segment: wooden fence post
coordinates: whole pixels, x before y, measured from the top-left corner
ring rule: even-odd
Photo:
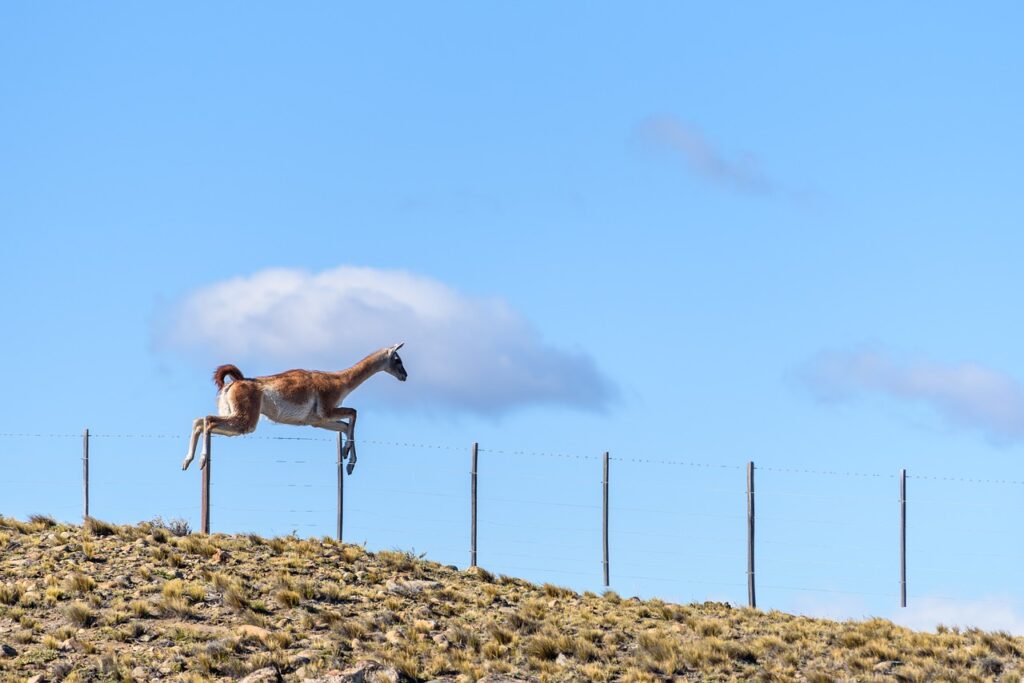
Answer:
[[[609,453],[604,451],[603,458],[603,514],[602,529],[603,551],[603,569],[604,587],[610,586],[609,577]]]
[[[748,605],[752,608],[756,608],[755,577],[755,557],[754,553],[755,519],[754,478],[754,464],[751,460],[747,465],[747,526],[748,532],[747,536],[748,564],[747,572],[748,578]]]
[[[337,436],[337,506],[336,535],[337,541],[341,543],[343,536],[343,484],[344,480],[343,461],[343,448],[342,433],[338,431]]]
[[[471,466],[471,538],[470,567],[477,567],[477,475],[478,453],[478,443],[474,442],[472,447]]]
[[[901,607],[907,607],[906,576],[906,468],[900,470],[900,589]]]
[[[204,430],[204,442],[203,447],[204,451],[207,455],[205,466],[202,470],[201,484],[202,488],[201,499],[201,532],[205,534],[210,534],[210,478],[212,461],[211,438],[211,432],[208,430]]]
[[[90,438],[89,429],[85,428],[83,434],[83,523],[88,519],[89,515],[89,452]]]

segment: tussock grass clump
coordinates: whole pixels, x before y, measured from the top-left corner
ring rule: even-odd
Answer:
[[[118,532],[118,526],[98,519],[93,517],[88,517],[85,522],[85,529],[91,536],[98,537],[104,537],[116,535]]]
[[[66,607],[65,611],[65,615],[69,622],[74,625],[80,627],[90,627],[95,621],[95,615],[92,609],[86,603],[79,601],[75,601]]]
[[[128,606],[130,612],[137,618],[144,619],[153,617],[156,612],[153,604],[148,601],[142,600],[132,600]]]
[[[302,597],[297,591],[281,588],[274,595],[274,599],[282,608],[292,608],[296,607],[300,604]]]
[[[29,516],[29,523],[34,526],[40,529],[46,529],[58,526],[58,522],[51,516],[39,514],[33,514]]]
[[[542,589],[545,595],[554,598],[558,598],[575,596],[577,594],[570,589],[554,585],[555,584],[546,583],[542,585]]]
[[[20,601],[28,589],[24,582],[7,583],[0,584],[0,603],[7,605],[15,605]]]
[[[225,605],[236,611],[242,611],[249,610],[252,604],[244,588],[239,583],[230,583],[223,592],[222,599]]]
[[[218,552],[219,548],[204,537],[192,535],[186,535],[175,538],[174,545],[185,553],[192,555],[198,555],[209,558]]]
[[[96,586],[96,581],[91,577],[77,571],[68,576],[65,582],[65,589],[70,593],[78,593],[83,594],[92,591]]]
[[[349,565],[365,555],[364,549],[358,546],[350,545],[346,545],[341,552],[341,559]]]

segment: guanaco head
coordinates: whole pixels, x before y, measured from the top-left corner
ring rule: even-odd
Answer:
[[[404,367],[403,363],[397,352],[404,344],[403,342],[388,348],[388,355],[387,364],[385,368],[386,371],[401,381],[406,381],[407,377],[407,372]]]

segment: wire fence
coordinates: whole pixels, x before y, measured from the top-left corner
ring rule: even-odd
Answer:
[[[251,436],[215,440],[211,461],[208,513],[213,531],[336,536],[371,547],[405,549],[447,564],[465,567],[473,556],[491,570],[586,588],[668,592],[681,597],[754,603],[755,576],[760,605],[777,604],[794,594],[895,600],[941,599],[967,585],[1008,592],[1016,590],[1024,554],[1018,539],[1009,542],[986,523],[994,514],[1011,520],[1024,514],[1024,481],[907,473],[909,496],[899,500],[901,474],[756,466],[757,490],[746,480],[748,464],[607,456],[610,476],[604,480],[604,456],[479,447],[479,469],[471,471],[470,446],[359,439],[356,476],[346,477],[340,497],[336,437],[330,436]],[[80,520],[87,504],[90,516],[117,522],[180,518],[198,529],[203,521],[196,475],[168,469],[168,457],[183,454],[186,438],[179,434],[71,433],[0,433],[0,512],[18,517],[42,512],[64,520]]]

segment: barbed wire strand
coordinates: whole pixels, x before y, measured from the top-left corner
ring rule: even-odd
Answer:
[[[896,474],[813,469],[755,465],[755,469],[762,472],[789,473],[865,478],[890,479],[897,478]],[[663,459],[610,456],[612,461],[648,464],[661,464],[713,469],[742,470],[746,465]],[[1024,485],[1024,480],[1002,479],[988,479],[907,473],[908,479],[984,484]],[[524,455],[597,461],[599,456],[494,448],[478,448],[479,453],[495,453],[505,455]],[[468,451],[468,446],[457,446],[442,444],[354,439],[355,444],[385,445],[397,447],[445,450],[460,452]],[[143,439],[187,439],[189,434],[129,433],[102,433],[90,433],[90,438]],[[320,437],[261,435],[243,435],[239,438],[250,440],[311,442],[336,442],[336,437]],[[22,433],[2,432],[0,438],[82,438],[82,433],[44,433],[26,432]]]

